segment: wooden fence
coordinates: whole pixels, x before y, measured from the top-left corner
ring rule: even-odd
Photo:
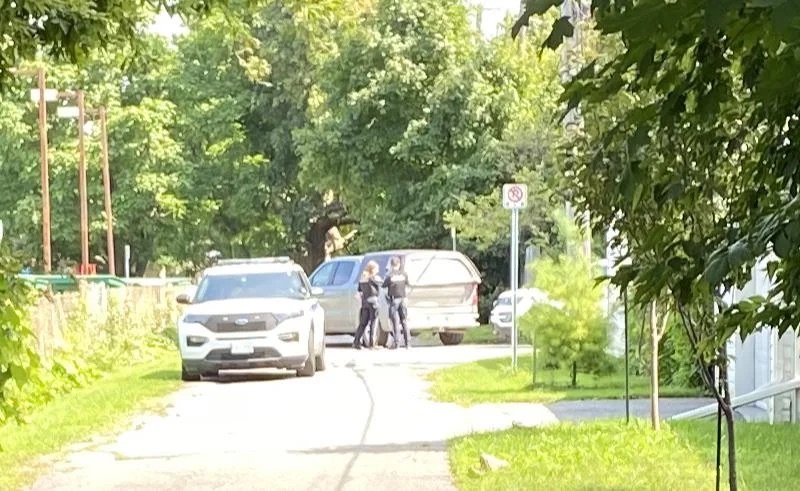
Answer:
[[[80,322],[86,324],[80,328],[96,327],[101,330],[114,308],[128,311],[140,316],[152,315],[158,308],[173,307],[177,313],[174,296],[181,291],[181,287],[167,286],[137,286],[121,288],[108,288],[101,284],[87,284],[81,286],[81,292],[72,292],[40,297],[33,309],[31,317],[32,327],[37,337],[39,355],[46,357],[64,344],[64,335],[71,323]]]

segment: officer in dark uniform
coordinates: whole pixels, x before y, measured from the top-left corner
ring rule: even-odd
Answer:
[[[381,280],[377,273],[379,268],[378,264],[374,261],[370,261],[360,276],[358,288],[361,300],[361,305],[359,317],[359,324],[355,334],[353,345],[354,349],[361,349],[361,343],[365,333],[366,328],[369,327],[369,334],[368,347],[373,348],[375,345],[375,337],[378,320],[378,297],[381,284]]]
[[[383,287],[387,288],[387,294],[389,302],[389,316],[392,323],[394,344],[392,349],[396,349],[399,345],[400,330],[402,326],[405,347],[407,350],[410,346],[409,339],[409,329],[407,323],[407,307],[406,303],[408,284],[408,275],[403,271],[400,258],[396,256],[391,258],[389,266],[389,271],[386,278],[383,283]]]

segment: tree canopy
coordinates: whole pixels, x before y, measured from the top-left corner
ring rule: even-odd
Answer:
[[[800,59],[796,55],[800,25],[800,6],[788,0],[665,2],[657,0],[627,1],[601,0],[592,4],[597,30],[606,37],[619,39],[621,49],[609,59],[587,64],[567,89],[562,99],[571,107],[581,104],[583,111],[612,117],[613,124],[582,148],[584,205],[593,211],[596,224],[613,222],[631,236],[635,228],[648,227],[648,241],[629,245],[643,256],[655,252],[660,260],[621,275],[618,281],[639,283],[641,295],[652,296],[668,288],[684,301],[703,290],[719,298],[721,291],[746,281],[756,259],[774,253],[769,269],[776,282],[770,297],[777,302],[744,301],[724,311],[719,325],[729,332],[739,327],[744,335],[764,324],[778,327],[781,332],[798,323],[800,312],[794,300],[798,285],[800,226],[798,217],[797,108],[800,93],[792,84]],[[556,3],[531,1],[522,22]],[[642,223],[641,206],[653,206],[660,223]]]
[[[554,134],[551,119],[561,90],[556,75],[556,57],[549,54],[537,59],[506,36],[484,40],[461,1],[406,0],[281,2],[271,0],[246,7],[246,1],[186,19],[188,31],[172,40],[143,32],[135,43],[108,44],[107,49],[88,48],[80,63],[45,55],[50,88],[84,88],[90,107],[108,107],[112,192],[119,271],[124,243],[132,246],[132,274],[143,274],[149,265],[167,267],[169,274],[190,274],[211,248],[226,256],[291,255],[310,270],[327,256],[331,239],[348,252],[391,247],[449,247],[449,226],[458,228],[459,246],[486,272],[484,310],[506,277],[507,238],[501,232],[508,221],[493,208],[502,183],[517,177],[537,187],[538,199],[526,224],[530,237],[538,236],[540,218],[550,210]],[[16,77],[0,93],[0,172],[14,178],[0,183],[0,203],[10,240],[24,257],[40,258],[40,210],[36,110],[26,99],[30,82]],[[79,256],[75,121],[55,119],[52,106],[49,117],[53,248],[55,260],[65,268]],[[106,261],[97,133],[88,137],[91,257]],[[532,29],[532,39],[548,34]]]
[[[721,391],[702,366],[701,374],[717,398],[728,422],[731,490],[736,488],[732,410],[727,386],[725,342],[737,331],[743,338],[761,327],[776,327],[781,334],[799,324],[800,308],[796,300],[800,281],[800,233],[797,160],[800,94],[793,79],[799,64],[800,5],[790,0],[702,0],[675,2],[656,0],[593,0],[591,8],[597,32],[617,47],[588,62],[568,85],[562,99],[569,109],[580,108],[587,124],[567,136],[570,182],[582,207],[591,211],[596,228],[615,224],[634,263],[620,268],[614,282],[633,287],[635,301],[645,304],[667,293],[672,296],[693,348],[701,362],[711,362],[721,367]],[[726,294],[750,281],[754,263],[766,259],[773,283],[768,298],[732,299]],[[548,46],[555,48],[579,26],[565,16],[554,23]],[[551,0],[531,0],[516,27],[562,3]]]
[[[16,0],[12,2],[5,2],[0,10],[0,26],[3,34],[0,40],[0,89],[9,84],[13,68],[39,55],[71,63],[84,62],[98,49],[105,50],[135,46],[147,22],[160,11],[190,19],[206,14],[214,7],[223,8],[228,5],[228,0],[130,0],[123,2],[88,2],[80,0]]]

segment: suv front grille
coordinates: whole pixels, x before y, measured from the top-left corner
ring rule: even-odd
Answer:
[[[275,328],[277,324],[276,318],[271,314],[245,314],[243,315],[221,315],[211,316],[203,325],[211,331],[217,333],[229,333],[242,332],[267,331]]]
[[[281,356],[279,352],[273,348],[267,347],[257,347],[252,354],[231,354],[229,349],[214,349],[209,352],[205,359],[209,361],[238,361],[256,359],[278,358]]]

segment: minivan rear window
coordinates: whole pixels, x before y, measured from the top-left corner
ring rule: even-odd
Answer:
[[[408,275],[411,284],[452,284],[471,283],[475,281],[471,272],[463,262],[455,258],[449,258],[437,257],[431,261],[431,256],[412,257],[407,258],[405,265],[405,270]]]

